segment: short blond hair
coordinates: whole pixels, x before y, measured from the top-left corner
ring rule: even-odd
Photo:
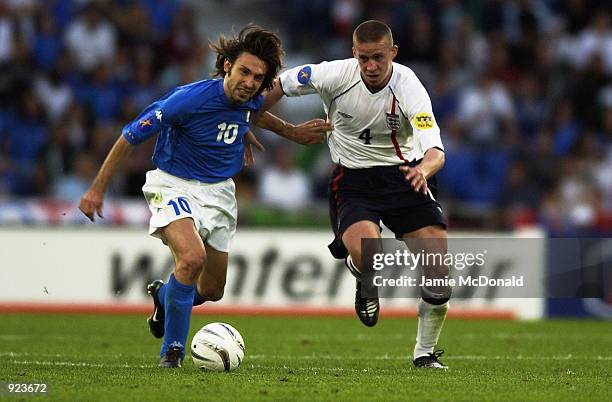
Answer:
[[[353,32],[353,43],[366,43],[379,42],[384,40],[388,40],[390,45],[393,46],[393,36],[390,27],[386,24],[377,20],[369,20],[360,24]]]

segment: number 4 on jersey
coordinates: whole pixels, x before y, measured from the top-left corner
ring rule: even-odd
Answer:
[[[372,137],[370,134],[370,129],[365,129],[360,135],[358,138],[364,141],[364,144],[369,145],[371,145],[371,141]]]

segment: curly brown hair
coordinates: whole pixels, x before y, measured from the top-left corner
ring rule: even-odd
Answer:
[[[216,70],[213,74],[213,76],[225,77],[224,62],[227,59],[232,65],[243,52],[249,53],[259,58],[266,64],[267,68],[266,74],[261,86],[255,95],[258,95],[265,90],[272,90],[274,80],[282,67],[282,60],[284,53],[279,36],[273,32],[266,30],[255,24],[250,24],[241,30],[237,37],[229,38],[221,35],[217,43],[210,43],[210,47],[217,53],[217,57],[215,66]]]

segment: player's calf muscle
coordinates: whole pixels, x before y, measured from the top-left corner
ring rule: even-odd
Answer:
[[[213,302],[221,300],[224,294],[224,283],[223,285],[214,287],[207,287],[203,290],[202,295],[207,301],[213,301]]]

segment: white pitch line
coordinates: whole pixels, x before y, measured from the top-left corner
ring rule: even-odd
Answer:
[[[249,364],[248,360],[277,359],[282,360],[381,360],[410,361],[410,357],[406,356],[390,356],[386,355],[378,356],[366,356],[362,357],[352,356],[308,355],[272,355],[260,354],[258,355],[247,355],[247,361],[245,365],[255,368],[271,369],[276,370],[280,368],[277,366],[266,366],[258,364]],[[555,360],[562,361],[581,360],[612,361],[612,356],[575,356],[570,354],[561,356],[497,356],[475,355],[461,355],[444,357],[447,360]],[[22,365],[54,366],[75,367],[100,368],[133,368],[148,369],[157,367],[156,364],[147,365],[113,364],[93,363],[66,361],[17,360],[9,360],[8,363]],[[343,371],[343,368],[315,367],[294,367],[293,370],[328,371]],[[3,353],[0,356],[17,357],[31,354]],[[49,357],[65,357],[61,355],[46,355]],[[285,365],[284,368],[289,369]]]
[[[444,356],[444,359],[453,360],[551,360],[589,360],[608,361],[612,360],[612,356],[603,356],[599,355],[593,356],[586,356],[567,354],[569,355],[543,356],[529,356],[519,355],[515,356],[489,355],[452,355]],[[367,356],[319,355],[281,355],[259,354],[247,355],[247,358],[256,360],[263,359],[273,359],[288,360],[292,359],[303,360],[401,360],[410,360],[411,356],[393,356],[389,355]],[[0,357],[46,357],[69,358],[73,356],[59,354],[52,354],[21,352],[0,352]],[[119,358],[124,355],[106,355],[94,356],[90,355],[88,357],[110,357]]]
[[[32,339],[39,338],[39,336],[37,335],[23,334],[4,334],[0,335],[0,341],[22,341],[28,339]],[[63,340],[67,339],[67,337],[62,335],[45,335],[45,339]]]
[[[498,332],[488,335],[492,338],[501,339],[532,339],[536,340],[543,339],[549,339],[556,334],[541,332],[527,332],[523,333],[503,332]],[[482,333],[463,333],[455,336],[455,338],[468,339],[478,339],[483,337]],[[558,336],[566,339],[584,339],[584,334],[563,334]],[[589,333],[589,337],[604,338],[609,338],[609,334],[602,332],[600,333]]]
[[[67,359],[74,358],[74,355],[60,354],[40,353],[18,352],[0,352],[0,357],[29,357],[38,358],[42,357],[47,358],[60,358]],[[124,357],[123,353],[120,355],[118,354],[113,355],[105,354],[101,354],[93,355],[95,354],[90,354],[86,357],[90,359],[95,358],[109,358],[109,357],[118,359]]]
[[[313,371],[315,375],[317,371],[325,371],[338,372],[345,371],[345,368],[316,367],[289,367],[285,366],[281,367],[277,366],[268,366],[256,364],[250,364],[246,363],[247,366],[253,369],[257,368],[264,369],[276,370],[280,369],[300,371],[306,370]],[[358,369],[358,371],[367,371],[367,369]]]
[[[20,341],[26,339],[26,336],[22,335],[12,335],[8,334],[10,335],[0,335],[0,341]]]
[[[124,364],[112,364],[90,363],[81,362],[61,361],[45,361],[31,360],[33,361],[25,360],[9,360],[9,363],[16,364],[30,365],[51,366],[83,367],[94,368],[153,368],[158,366],[156,365],[130,365],[126,363]]]
[[[22,357],[26,356],[47,357],[53,357],[64,358],[68,356],[61,354],[56,354],[36,353],[36,354],[25,352],[2,352],[1,354],[0,352],[0,357]]]
[[[571,355],[553,356],[523,356],[521,355],[515,356],[466,355],[446,356],[442,359],[455,360],[603,360],[607,361],[612,360],[612,356],[575,356]],[[306,360],[395,360],[411,360],[411,356],[391,356],[387,355],[373,356],[361,356],[319,355],[270,355],[261,354],[257,355],[248,355],[248,359],[280,359],[285,360],[289,359]]]
[[[489,359],[498,360],[608,360],[606,361],[612,360],[612,356],[576,356],[569,354],[571,355],[549,356],[524,356],[520,355],[516,356],[494,356],[472,355],[445,356],[444,359],[457,360],[485,360]]]
[[[11,360],[9,363],[21,365],[55,366],[74,367],[97,368],[126,368],[153,369],[158,368],[157,364],[147,365],[130,365],[126,363],[121,365],[115,364],[89,363],[64,361],[54,361],[22,360]],[[300,367],[292,367],[292,368],[285,366],[281,367],[277,366],[268,366],[257,364],[249,364],[247,363],[243,365],[252,369],[263,369],[276,370],[281,369],[301,371],[306,370],[313,371],[315,375],[318,371],[329,371],[334,372],[345,371],[345,368],[315,367],[308,367],[304,368]],[[359,370],[360,371],[367,371],[367,369]]]

